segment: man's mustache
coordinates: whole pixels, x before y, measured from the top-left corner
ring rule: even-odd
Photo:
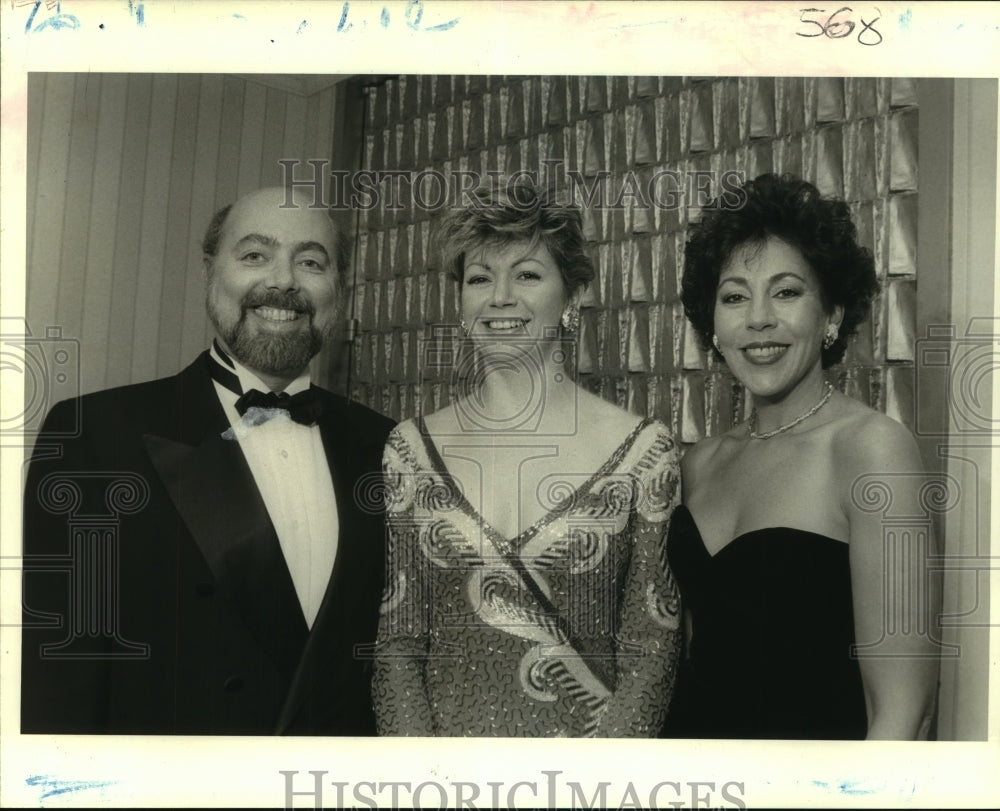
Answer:
[[[279,309],[293,310],[311,316],[316,313],[310,302],[297,293],[269,290],[271,291],[251,292],[244,296],[241,302],[241,307],[245,310],[263,306]]]

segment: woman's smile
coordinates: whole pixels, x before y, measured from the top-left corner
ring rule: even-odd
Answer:
[[[756,343],[745,346],[741,350],[750,364],[757,365],[769,365],[777,362],[784,356],[788,348],[788,344],[783,344],[770,342],[768,343]]]
[[[488,329],[498,332],[506,332],[523,331],[529,319],[517,318],[504,318],[502,319],[481,319],[481,321]]]

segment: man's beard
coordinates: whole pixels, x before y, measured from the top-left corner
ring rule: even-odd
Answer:
[[[327,335],[312,323],[314,311],[311,305],[296,294],[270,291],[263,293],[250,292],[240,303],[240,317],[235,323],[225,324],[211,297],[208,301],[208,313],[213,324],[224,342],[236,359],[250,370],[277,377],[287,378],[299,375],[324,345]],[[264,306],[297,311],[300,318],[308,318],[308,329],[286,334],[255,334],[248,328],[247,317],[250,310],[258,306]]]

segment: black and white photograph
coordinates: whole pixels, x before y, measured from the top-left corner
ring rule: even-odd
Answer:
[[[996,803],[995,586],[991,500],[996,425],[998,92],[996,9],[934,3],[820,10],[795,4],[348,2],[182,4],[15,2],[4,8],[2,533],[2,802],[52,807],[146,804],[291,807],[988,807]],[[706,6],[747,25],[755,44],[735,45]],[[889,65],[885,57],[937,39],[943,52]],[[104,32],[127,50],[86,59]],[[604,36],[609,52],[593,63],[578,49]]]

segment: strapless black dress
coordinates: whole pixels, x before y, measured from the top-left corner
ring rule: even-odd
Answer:
[[[690,656],[684,661],[664,731],[664,737],[756,739],[864,739],[867,721],[860,670],[850,651],[854,636],[848,545],[825,536],[791,528],[770,528],[744,533],[712,556],[708,552],[690,512],[682,505],[673,513],[668,536],[668,561],[681,590],[683,608],[690,611],[692,627]]]

